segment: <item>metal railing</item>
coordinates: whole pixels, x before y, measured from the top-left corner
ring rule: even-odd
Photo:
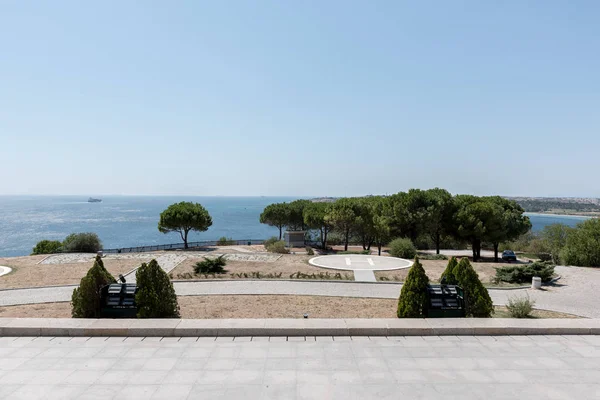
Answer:
[[[172,250],[185,249],[184,243],[174,243],[176,244],[153,245],[145,246],[131,247],[108,249],[102,249],[103,253],[130,253],[145,252],[167,250]],[[209,246],[226,245],[258,245],[263,244],[265,240],[257,240],[250,239],[246,240],[231,240],[226,242],[218,241],[208,241],[188,242],[188,250],[191,250]]]

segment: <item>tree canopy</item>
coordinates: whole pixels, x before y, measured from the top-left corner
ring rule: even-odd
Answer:
[[[260,223],[267,224],[267,225],[277,227],[279,231],[279,240],[283,239],[282,238],[282,230],[289,222],[289,215],[290,215],[287,203],[275,203],[267,206],[261,214],[260,217]]]
[[[188,235],[190,231],[195,231],[199,232],[206,231],[212,224],[212,219],[207,210],[200,203],[184,202],[179,202],[171,205],[160,214],[160,219],[158,225],[158,230],[163,233],[175,232],[179,233],[184,243],[184,247],[188,249]]]

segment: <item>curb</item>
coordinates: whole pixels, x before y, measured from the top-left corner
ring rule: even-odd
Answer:
[[[340,319],[172,319],[64,319],[7,318],[0,320],[0,336],[105,336],[164,337],[273,336],[433,336],[456,335],[482,336],[519,335],[593,335],[600,334],[600,319],[551,319],[529,320],[501,319]]]

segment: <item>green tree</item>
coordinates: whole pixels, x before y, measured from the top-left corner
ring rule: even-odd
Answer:
[[[102,249],[102,244],[99,238],[96,233],[89,232],[85,233],[73,233],[67,236],[64,240],[62,244],[62,248],[64,252],[74,252],[91,253],[95,253]]]
[[[447,190],[436,188],[424,191],[424,209],[419,211],[421,215],[421,227],[422,231],[427,233],[435,244],[436,250],[436,254],[440,254],[440,244],[444,235],[451,231],[452,219],[454,212],[454,204],[452,195]]]
[[[567,239],[569,234],[572,229],[566,225],[562,224],[552,224],[544,227],[543,231],[541,233],[541,237],[545,248],[547,248],[551,254],[552,260],[553,262],[558,264],[560,261],[560,253],[567,243]]]
[[[596,267],[600,266],[600,219],[593,218],[580,223],[573,229],[568,232],[565,245],[559,256],[561,263],[567,265],[591,267]]]
[[[517,202],[498,196],[484,198],[485,201],[489,201],[493,206],[494,212],[490,215],[490,219],[486,221],[486,239],[494,245],[495,262],[498,262],[499,243],[503,242],[515,240],[522,235],[530,231],[531,225],[529,218],[525,216],[523,208]]]
[[[378,249],[378,255],[381,255],[382,246],[390,241],[391,237],[391,226],[392,220],[390,203],[388,199],[383,197],[375,197],[370,203],[371,211],[373,219],[372,228],[373,239]]]
[[[375,240],[374,221],[374,210],[375,203],[379,201],[380,197],[378,196],[370,196],[368,197],[356,198],[352,199],[354,212],[356,216],[354,223],[353,232],[358,238],[360,238],[363,250],[370,250],[371,247]]]
[[[393,236],[409,237],[414,244],[416,242],[422,227],[424,213],[427,207],[426,195],[425,192],[419,189],[411,189],[408,193],[402,192],[390,196],[391,212],[393,218],[391,226]]]
[[[206,231],[212,224],[212,219],[207,210],[200,203],[184,202],[179,202],[171,205],[160,214],[160,219],[158,225],[158,230],[163,233],[175,232],[179,233],[184,243],[184,248],[188,249],[188,235],[190,231],[195,231],[199,232]]]
[[[101,289],[107,285],[116,282],[115,278],[105,269],[101,257],[97,256],[92,267],[81,280],[79,287],[74,289],[71,302],[72,308],[72,318],[96,318],[100,317],[101,309]]]
[[[52,254],[60,252],[63,244],[59,241],[43,240],[38,242],[34,248],[31,255],[48,254]]]
[[[152,259],[148,264],[143,263],[136,273],[136,280],[138,288],[135,299],[138,310],[137,314],[138,318],[178,318],[180,317],[177,299],[173,285],[167,274],[159,265],[156,260]]]
[[[456,276],[454,274],[454,270],[458,264],[458,262],[456,258],[455,257],[451,257],[446,268],[443,273],[441,277],[441,280],[443,280],[445,284],[452,285],[456,285],[458,284],[458,280]]]
[[[406,279],[402,286],[399,299],[397,312],[398,318],[423,318],[425,309],[428,305],[428,296],[427,287],[429,283],[429,279],[426,274],[417,256],[413,264],[410,269]]]
[[[267,225],[277,227],[279,230],[279,240],[283,239],[282,238],[282,231],[283,227],[287,225],[289,221],[289,206],[285,203],[275,203],[267,206],[261,214],[260,217],[260,223],[267,224]]]
[[[332,203],[326,218],[327,223],[332,225],[344,236],[344,246],[346,252],[347,250],[351,231],[355,225],[356,217],[354,210],[352,199],[346,198],[341,198]]]
[[[455,195],[456,211],[454,215],[454,233],[459,238],[470,242],[472,247],[473,255],[473,260],[476,261],[481,257],[481,245],[484,240],[495,240],[495,234],[503,229],[502,222],[502,210],[498,205],[479,197],[468,195]]]
[[[304,221],[304,211],[306,207],[313,203],[309,200],[305,200],[301,199],[299,200],[295,200],[288,204],[283,203],[287,205],[287,220],[285,225],[287,226],[288,230],[295,231],[303,231],[306,229],[306,225]]]
[[[489,318],[494,313],[493,304],[488,292],[481,282],[476,271],[473,268],[467,258],[462,258],[453,270],[453,274],[458,282],[458,285],[464,290],[465,299],[466,317]]]
[[[319,230],[321,245],[323,249],[327,249],[327,238],[329,233],[333,228],[333,226],[326,218],[330,208],[330,204],[325,202],[312,202],[306,206],[303,211],[304,224],[311,229]]]

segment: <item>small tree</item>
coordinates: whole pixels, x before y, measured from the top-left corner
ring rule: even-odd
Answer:
[[[116,282],[115,278],[105,269],[101,257],[97,256],[92,268],[88,272],[81,280],[79,287],[74,290],[72,296],[72,318],[99,318],[101,310],[101,300],[100,296],[102,287]]]
[[[38,242],[34,248],[31,255],[50,254],[57,253],[61,251],[62,243],[59,241],[43,240]]]
[[[275,203],[267,206],[261,214],[260,217],[260,223],[265,224],[272,226],[277,227],[279,231],[279,240],[283,239],[282,238],[282,231],[283,227],[287,225],[289,221],[290,215],[289,208],[288,204],[284,203]]]
[[[429,280],[419,260],[416,256],[414,262],[410,269],[406,279],[402,287],[399,299],[397,312],[398,318],[420,318],[424,316],[424,311],[427,306],[428,298],[427,285],[429,284]]]
[[[102,244],[97,234],[90,232],[85,233],[72,233],[66,237],[62,244],[63,251],[69,252],[95,253],[102,249]]]
[[[455,257],[451,257],[446,268],[443,273],[441,279],[443,279],[445,284],[452,285],[456,285],[458,284],[458,280],[456,276],[454,274],[454,270],[456,267],[458,263],[457,259]]]
[[[468,258],[462,258],[453,270],[453,274],[456,278],[459,286],[463,288],[465,298],[466,317],[489,318],[494,313],[493,304],[488,292],[479,279],[478,275],[469,262]]]
[[[196,231],[200,232],[205,231],[212,225],[212,219],[207,210],[200,203],[184,202],[180,202],[171,205],[164,211],[160,215],[160,219],[158,225],[158,230],[163,233],[175,232],[179,233],[184,243],[184,248],[188,249],[188,235],[190,231]]]
[[[409,238],[398,238],[393,240],[393,241],[389,243],[389,253],[394,257],[410,259],[416,256],[416,249],[412,242]]]
[[[156,260],[152,259],[148,264],[143,263],[136,273],[136,278],[138,289],[135,299],[138,310],[137,314],[138,318],[178,318],[180,317],[177,299],[173,285],[167,274],[159,265]]]

